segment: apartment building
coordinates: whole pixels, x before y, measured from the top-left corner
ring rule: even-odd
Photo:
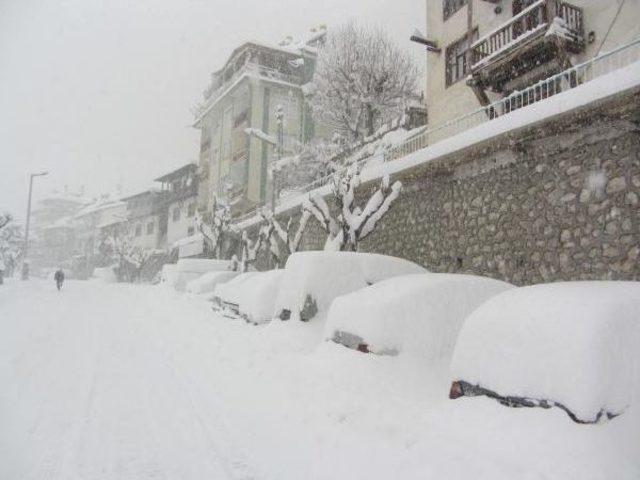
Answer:
[[[189,163],[156,179],[161,185],[161,192],[165,192],[166,212],[166,235],[164,239],[164,245],[170,247],[178,240],[194,235],[195,231],[194,223],[197,205],[198,186],[197,179],[197,164]]]
[[[131,237],[133,245],[139,247],[146,249],[159,249],[166,245],[168,212],[166,206],[167,201],[170,196],[168,192],[150,190],[121,199],[126,203],[127,219],[127,229],[128,233]]]
[[[298,142],[304,142],[313,137],[315,128],[304,100],[304,86],[312,79],[318,46],[324,41],[326,30],[319,27],[306,41],[295,43],[289,40],[277,45],[270,45],[260,42],[250,41],[236,48],[222,67],[211,75],[211,83],[204,93],[204,100],[194,126],[202,131],[199,164],[199,208],[206,210],[211,204],[213,196],[230,204],[233,214],[242,213],[269,199],[271,186],[268,177],[268,165],[275,157],[275,147],[258,136],[250,136],[245,131],[250,128],[275,137],[277,130],[276,109],[280,106],[283,116],[283,148],[285,154],[293,149]]]
[[[600,54],[630,42],[640,36],[640,0],[574,0],[570,3],[559,0],[427,0],[427,53],[427,102],[430,126],[436,127],[498,99]]]

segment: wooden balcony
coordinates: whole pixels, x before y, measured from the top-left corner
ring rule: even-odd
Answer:
[[[472,44],[470,54],[472,79],[468,82],[471,86],[482,89],[488,89],[499,93],[508,94],[569,67],[569,54],[581,52],[584,48],[583,34],[584,26],[582,10],[566,2],[558,0],[538,0],[505,23]]]

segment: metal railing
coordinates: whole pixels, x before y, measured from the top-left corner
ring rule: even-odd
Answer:
[[[514,92],[510,95],[491,104],[454,119],[437,127],[424,130],[385,152],[381,161],[387,162],[406,156],[444,139],[507,114],[518,109],[544,100],[557,94],[574,88],[640,60],[640,37],[630,43],[598,56],[539,82],[521,91]],[[297,196],[302,196],[309,192],[327,185],[332,181],[333,175],[328,175],[291,192]],[[235,219],[233,223],[240,223],[258,215],[263,207],[261,206]],[[361,166],[374,160],[374,157],[365,157],[355,164]],[[279,198],[276,204],[276,208],[290,197]]]
[[[574,38],[581,38],[583,31],[583,15],[581,9],[566,2],[561,2],[557,0],[538,0],[502,25],[484,36],[471,45],[473,66],[482,65],[483,61],[492,57],[506,48],[516,44],[525,39],[529,38],[529,34],[539,31],[541,35],[544,29],[556,15],[564,20],[567,29]]]

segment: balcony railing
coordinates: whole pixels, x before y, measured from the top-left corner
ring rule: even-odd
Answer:
[[[251,75],[265,79],[282,82],[295,85],[301,85],[303,81],[302,77],[282,72],[276,69],[253,62],[247,62],[230,76],[226,81],[216,88],[207,89],[205,101],[198,107],[198,115],[202,115],[206,111],[243,75]]]
[[[555,0],[538,0],[518,14],[514,16],[507,22],[495,29],[472,44],[472,69],[476,69],[495,57],[500,53],[535,36],[540,35],[548,29],[555,17],[560,17],[564,22],[565,33],[570,40],[581,41],[583,34],[583,14],[581,9],[568,3]]]

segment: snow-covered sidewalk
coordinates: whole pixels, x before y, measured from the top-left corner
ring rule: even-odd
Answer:
[[[434,371],[407,357],[381,357],[362,354],[331,343],[321,343],[318,326],[290,322],[257,327],[215,316],[204,301],[157,287],[70,282],[59,295],[51,282],[11,282],[0,288],[0,478],[15,479],[304,479],[577,479],[640,478],[640,414],[632,407],[621,417],[602,425],[582,426],[569,421],[563,411],[508,409],[486,398],[447,400],[450,379],[444,369]]]

